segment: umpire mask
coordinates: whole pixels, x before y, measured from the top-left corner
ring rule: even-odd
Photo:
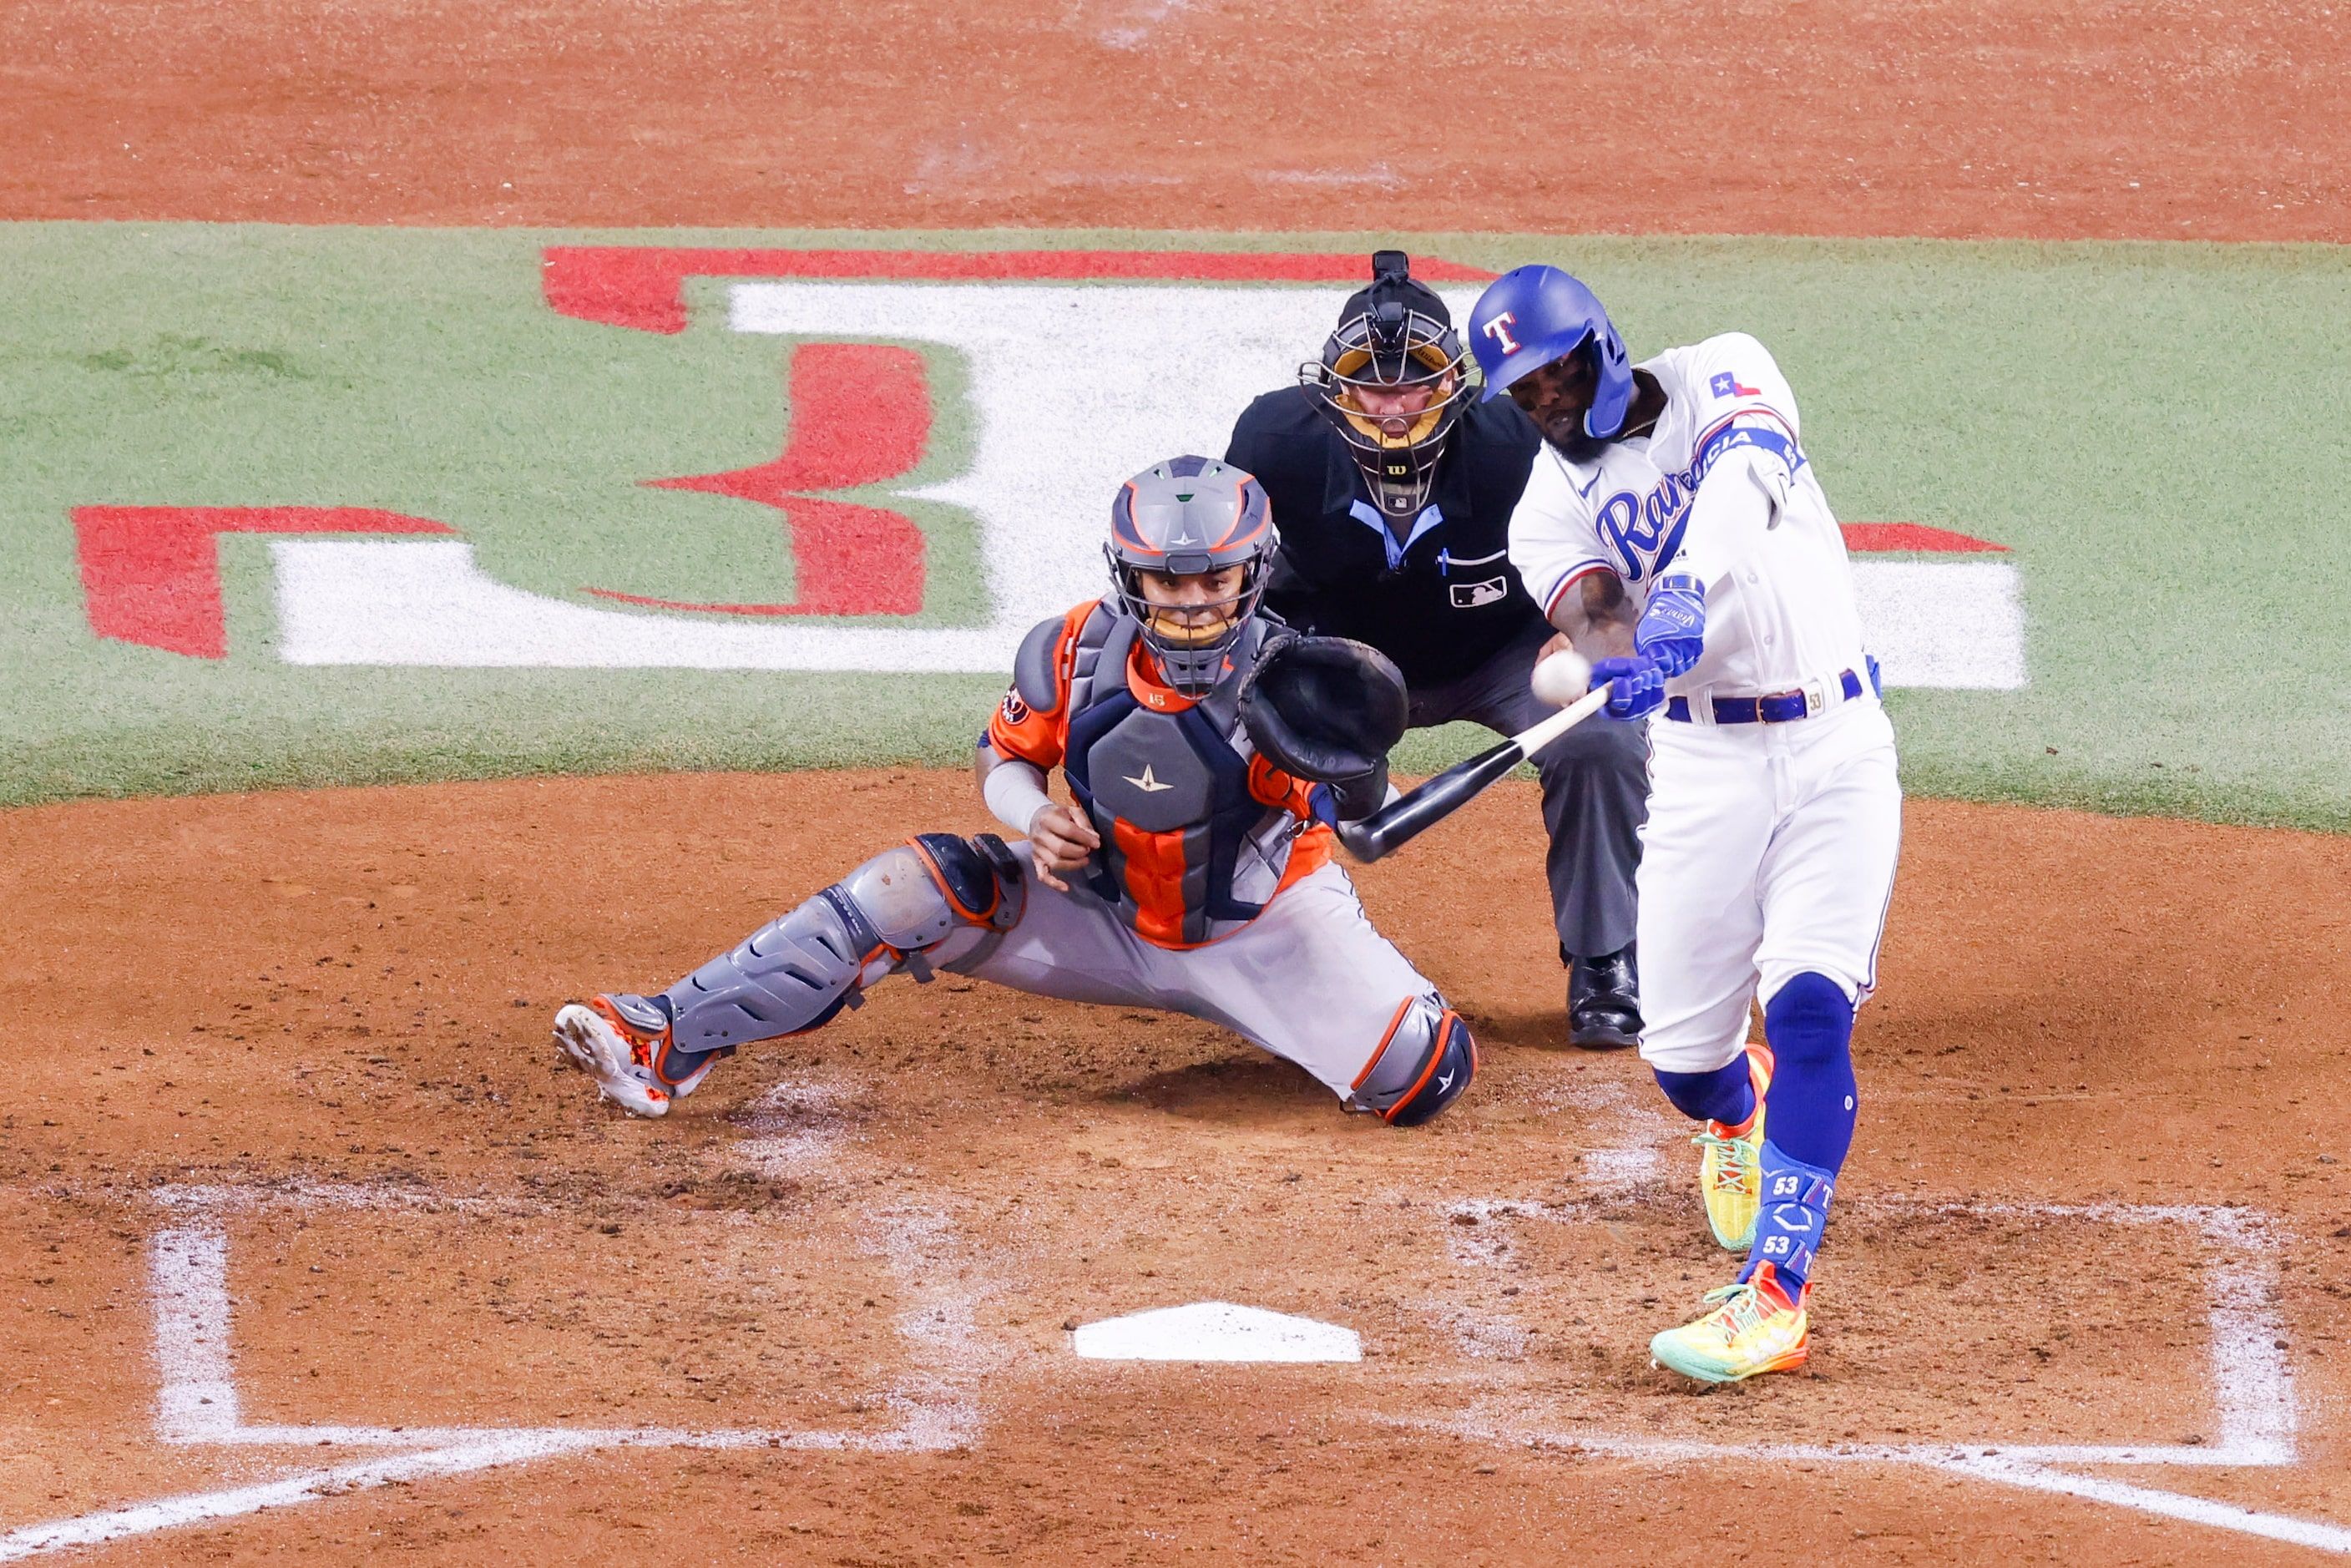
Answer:
[[[1475,386],[1474,373],[1441,297],[1409,276],[1409,257],[1401,251],[1381,251],[1373,256],[1374,282],[1350,298],[1319,360],[1301,366],[1300,381],[1347,444],[1383,516],[1392,519],[1412,519],[1426,506],[1434,483],[1435,468]]]

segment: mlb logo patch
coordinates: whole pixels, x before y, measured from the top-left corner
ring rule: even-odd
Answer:
[[[1508,594],[1507,578],[1497,577],[1479,582],[1451,585],[1450,593],[1451,607],[1458,609],[1474,609],[1502,601]]]
[[[1740,384],[1736,376],[1731,371],[1715,374],[1709,381],[1709,391],[1717,398],[1760,395],[1761,389]]]

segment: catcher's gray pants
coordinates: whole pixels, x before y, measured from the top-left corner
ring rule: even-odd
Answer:
[[[1370,924],[1343,868],[1330,862],[1276,894],[1260,915],[1236,931],[1199,948],[1166,949],[1144,942],[1080,882],[1062,893],[1036,879],[1026,841],[1012,845],[1025,870],[1026,903],[1020,920],[1008,933],[958,930],[929,955],[936,967],[1033,994],[1088,1003],[1161,1009],[1215,1022],[1304,1069],[1345,1100],[1414,998],[1435,996],[1435,988]]]
[[[1534,758],[1541,779],[1544,823],[1549,836],[1546,870],[1560,941],[1569,954],[1588,957],[1614,953],[1635,936],[1635,877],[1641,855],[1640,831],[1647,815],[1647,748],[1645,725],[1615,722],[1602,714],[1577,726]],[[1464,679],[1410,691],[1409,726],[1425,728],[1458,720],[1473,721],[1506,737],[1519,733],[1558,710],[1532,696],[1528,680],[1552,629],[1539,621]]]

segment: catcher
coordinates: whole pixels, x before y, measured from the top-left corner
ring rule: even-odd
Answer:
[[[939,968],[1062,999],[1178,1011],[1222,1025],[1311,1073],[1354,1110],[1405,1126],[1428,1121],[1464,1090],[1477,1067],[1470,1031],[1433,987],[1373,927],[1331,849],[1333,824],[1376,810],[1386,791],[1385,754],[1405,727],[1402,677],[1376,651],[1336,638],[1300,638],[1259,608],[1277,539],[1265,491],[1249,473],[1195,455],[1160,464],[1127,482],[1113,505],[1108,554],[1114,592],[1036,626],[1020,644],[1013,684],[977,745],[977,777],[989,810],[1026,842],[925,832],[883,852],[658,995],[605,994],[556,1014],[556,1044],[627,1113],[660,1117],[740,1045],[817,1029],[894,970],[927,982]],[[1043,788],[1051,768],[1061,768],[1076,809],[1051,801]]]

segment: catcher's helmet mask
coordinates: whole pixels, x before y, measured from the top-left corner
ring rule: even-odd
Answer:
[[[1217,461],[1189,455],[1155,465],[1125,482],[1113,506],[1112,530],[1104,549],[1118,601],[1135,622],[1167,685],[1185,696],[1205,696],[1228,674],[1228,656],[1260,607],[1279,538],[1271,522],[1269,498],[1253,476]],[[1144,592],[1142,573],[1146,570],[1179,577],[1206,575],[1233,567],[1242,568],[1238,591],[1228,598],[1177,605],[1155,602]]]
[[[1347,444],[1383,515],[1394,518],[1415,518],[1428,502],[1437,463],[1476,384],[1474,371],[1441,297],[1409,277],[1409,258],[1401,251],[1381,251],[1374,256],[1374,283],[1350,298],[1319,360],[1301,365],[1300,381]],[[1426,390],[1429,395],[1420,409],[1378,413],[1366,406],[1364,392],[1373,389],[1395,394]]]

